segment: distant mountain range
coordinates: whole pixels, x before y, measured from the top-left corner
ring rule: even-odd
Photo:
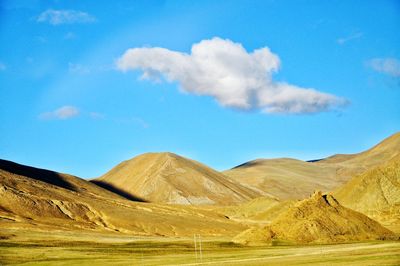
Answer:
[[[106,231],[136,235],[189,236],[193,234],[233,236],[246,230],[257,239],[261,235],[270,239],[278,237],[301,243],[301,228],[308,228],[305,224],[314,223],[321,224],[325,210],[334,212],[327,218],[327,224],[338,219],[348,219],[349,223],[336,224],[335,230],[325,231],[316,225],[319,233],[309,235],[307,242],[327,242],[359,240],[354,234],[348,234],[346,230],[359,230],[366,240],[389,236],[393,237],[392,233],[368,218],[375,219],[391,230],[400,233],[400,133],[396,133],[370,149],[361,153],[348,155],[336,155],[309,163],[291,158],[253,160],[223,172],[219,172],[199,162],[171,153],[147,153],[121,163],[102,176],[89,181],[70,175],[23,165],[0,159],[0,227],[51,230],[83,230]],[[320,194],[309,199],[316,189],[333,194]],[[274,225],[265,230],[251,229],[254,225],[263,226]],[[374,228],[371,234],[366,233],[367,229],[361,223]],[[324,196],[328,198],[329,206],[322,204]],[[342,238],[329,235],[338,233],[346,234]],[[289,234],[289,229],[296,227],[300,230]],[[333,213],[339,211],[342,216],[336,217]],[[314,210],[308,214],[302,208]],[[308,200],[303,205],[297,200]],[[298,212],[308,217],[297,217]],[[303,218],[310,222],[301,223]]]
[[[88,181],[73,176],[21,165],[0,159],[0,228],[11,228],[23,230],[66,230],[79,231],[84,230],[114,232],[140,236],[192,236],[193,232],[204,235],[232,235],[245,229],[245,226],[234,222],[228,219],[222,214],[207,210],[188,206],[145,203],[128,199],[100,187]]]
[[[273,159],[259,159],[248,162],[229,170],[222,172],[226,175],[245,186],[266,192],[280,199],[304,199],[313,193],[316,189],[328,192],[336,189],[347,182],[354,176],[362,173],[374,167],[381,165],[394,158],[400,154],[400,133],[396,133],[370,149],[361,153],[348,155],[340,154],[312,162],[307,162],[289,158]]]

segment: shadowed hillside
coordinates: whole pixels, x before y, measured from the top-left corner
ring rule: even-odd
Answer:
[[[0,228],[9,228],[21,230],[61,230],[72,231],[76,230],[104,232],[126,233],[131,235],[144,236],[191,236],[195,233],[206,235],[231,235],[244,229],[246,227],[228,219],[223,215],[206,210],[183,206],[173,206],[144,203],[127,200],[118,195],[77,177],[2,161],[2,166],[0,170]],[[72,191],[69,185],[74,188]]]
[[[147,201],[143,199],[133,195],[130,193],[116,187],[103,181],[99,180],[92,180],[89,182],[91,182],[96,185],[114,193],[126,199],[134,201],[143,202],[147,202]]]
[[[71,190],[75,191],[77,189],[70,180],[68,180],[67,176],[63,176],[63,175],[56,172],[27,166],[19,164],[9,161],[0,159],[0,169],[14,174],[19,175],[25,176],[33,179],[49,183],[50,184],[61,187]]]
[[[9,161],[0,159],[0,171],[2,171],[3,175],[9,177],[11,181],[13,175],[22,176],[34,180],[43,182],[49,184],[53,186],[62,188],[73,191],[97,196],[98,197],[100,196],[108,198],[119,198],[117,194],[112,193],[97,186],[80,178],[70,175],[33,167],[19,164]]]

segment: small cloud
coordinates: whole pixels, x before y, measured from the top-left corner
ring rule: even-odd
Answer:
[[[60,120],[64,120],[69,119],[75,117],[79,115],[79,110],[77,107],[71,106],[63,106],[51,112],[46,112],[39,115],[39,118],[45,120],[53,120],[51,119]]]
[[[216,37],[208,40],[203,40],[192,45],[191,53],[185,53],[158,47],[151,48],[145,47],[128,49],[117,61],[117,68],[122,71],[135,70],[143,70],[142,79],[156,81],[178,82],[182,91],[196,95],[203,95],[212,96],[221,106],[245,110],[258,110],[269,113],[284,113],[307,114],[333,110],[346,105],[348,101],[334,95],[318,91],[312,88],[305,88],[283,82],[274,81],[273,74],[279,71],[280,65],[280,58],[267,47],[263,47],[248,53],[242,45],[233,41]]]
[[[337,39],[337,43],[341,45],[342,45],[349,41],[360,38],[364,35],[363,34],[362,32],[357,32],[355,33],[354,33],[346,37],[341,38]]]
[[[5,71],[7,67],[6,66],[4,63],[0,62],[0,71]]]
[[[398,78],[400,77],[400,60],[399,60],[395,58],[375,58],[368,61],[367,64],[370,68],[380,73],[386,74],[393,77]]]
[[[65,40],[71,40],[76,38],[76,34],[72,32],[69,32],[65,34],[64,37]]]
[[[48,9],[40,14],[37,19],[37,22],[47,22],[52,25],[70,24],[81,23],[92,23],[96,22],[96,18],[93,16],[85,12],[74,10],[60,10]]]
[[[68,67],[69,72],[75,74],[79,74],[83,75],[88,74],[92,71],[91,70],[89,67],[79,64],[70,63],[69,62]]]

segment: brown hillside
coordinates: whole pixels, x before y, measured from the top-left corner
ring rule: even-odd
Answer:
[[[344,205],[348,207],[361,212],[385,224],[392,225],[400,225],[400,154],[382,165],[369,170],[362,174],[354,177],[334,194],[340,201]]]
[[[311,198],[299,202],[278,216],[270,225],[260,229],[249,229],[235,237],[233,241],[241,243],[248,244],[264,242],[270,242],[273,240],[282,240],[297,243],[327,243],[381,239],[395,238],[394,233],[384,227],[377,222],[360,213],[344,207],[337,202],[331,195],[324,195],[320,192],[316,192]]]
[[[277,217],[280,213],[284,212],[291,206],[296,202],[294,201],[280,201],[275,198],[264,196],[236,206],[221,208],[220,211],[225,215],[231,219],[245,223],[254,224],[254,223],[267,224],[271,223],[271,221]]]
[[[127,233],[131,235],[158,236],[162,235],[169,236],[191,236],[195,233],[205,235],[230,235],[245,229],[245,226],[233,222],[222,215],[194,207],[182,206],[172,206],[138,202],[127,200],[80,178],[41,169],[20,165],[6,161],[0,161],[0,228],[7,228],[35,230],[79,230],[102,231],[118,233]]]
[[[391,159],[400,154],[400,132],[397,132],[382,141],[373,147],[367,150],[360,153],[354,154],[338,154],[319,161],[316,163],[345,163],[352,164],[358,162],[366,169],[370,168],[375,165],[378,165]]]
[[[346,178],[355,176],[389,161],[400,154],[400,131],[387,138],[381,142],[370,149],[360,153],[347,155],[340,154],[329,157],[319,161],[315,164],[326,165],[330,164],[337,166],[337,175]]]
[[[168,203],[172,204],[209,205],[215,204],[222,205],[230,205],[243,202],[261,195],[260,193],[243,186],[231,180],[222,174],[198,162],[177,155],[172,153],[148,153],[136,157],[120,164],[104,175],[93,181],[105,185],[110,185],[126,192],[144,199],[150,202]]]
[[[258,159],[244,164],[227,171],[222,172],[227,176],[250,187],[264,191],[282,200],[291,199],[303,199],[307,197],[315,190],[329,191],[344,183],[336,177],[336,167],[333,165],[323,165],[306,162],[300,160],[285,158],[280,159]]]
[[[358,175],[391,159],[400,154],[400,133],[396,133],[367,151],[356,154],[342,155],[337,155],[314,162],[306,162],[298,160],[285,158],[279,159],[259,159],[245,163],[222,173],[241,183],[251,188],[257,189],[270,194],[283,200],[288,199],[301,199],[305,198],[315,190],[332,191],[349,181],[354,175]]]
[[[0,159],[0,170],[2,174],[2,180],[14,181],[12,183],[16,186],[18,185],[17,180],[17,176],[23,176],[28,178],[32,183],[39,183],[34,181],[41,181],[47,184],[52,188],[57,188],[55,189],[63,188],[74,193],[86,194],[84,195],[95,197],[99,197],[111,199],[123,199],[120,195],[113,193],[87,181],[72,175],[66,174],[19,164],[9,161]],[[15,175],[15,181],[11,178]]]

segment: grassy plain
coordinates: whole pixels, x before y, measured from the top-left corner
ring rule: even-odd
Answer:
[[[196,256],[193,239],[183,238],[143,237],[132,237],[121,234],[92,233],[76,231],[66,232],[24,231],[4,230],[0,242],[0,264],[37,265],[172,265],[307,265],[311,264],[316,265],[400,265],[400,241],[380,241],[327,245],[310,245],[294,246],[277,243],[273,246],[264,246],[252,247],[237,245],[224,238],[202,238],[202,259],[199,252]],[[199,250],[199,242],[196,249]]]

